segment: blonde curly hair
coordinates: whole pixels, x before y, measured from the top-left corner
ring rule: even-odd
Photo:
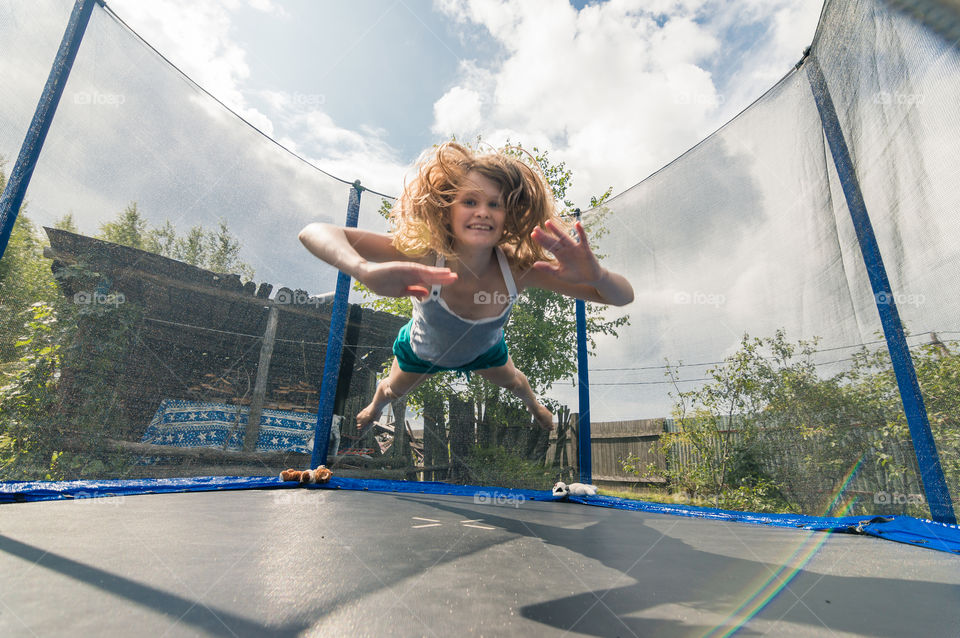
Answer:
[[[512,261],[521,269],[528,269],[535,261],[552,259],[531,237],[533,229],[551,219],[561,223],[555,212],[552,191],[541,174],[520,160],[501,151],[481,154],[456,142],[447,142],[421,156],[418,163],[416,176],[405,188],[391,212],[393,227],[393,245],[405,254],[419,257],[432,251],[449,259],[454,257],[454,238],[450,222],[450,210],[469,171],[475,171],[495,182],[501,189],[506,214],[503,235],[499,244],[513,247]]]

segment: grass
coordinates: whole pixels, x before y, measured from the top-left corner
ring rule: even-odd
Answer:
[[[713,500],[698,497],[692,498],[682,494],[655,488],[647,488],[617,489],[600,487],[598,491],[601,495],[625,499],[668,504],[686,505],[704,507],[714,507]]]
[[[794,511],[787,502],[775,494],[771,494],[765,486],[750,487],[742,486],[735,489],[727,489],[719,499],[719,503],[712,497],[691,497],[685,494],[671,491],[661,488],[639,487],[624,489],[599,489],[598,493],[607,496],[658,503],[717,508],[729,510],[770,513],[790,513]]]

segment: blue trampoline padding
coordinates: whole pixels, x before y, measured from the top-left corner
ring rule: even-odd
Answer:
[[[0,482],[0,504],[18,502],[26,502],[50,500],[61,500],[168,493],[265,488],[274,488],[287,485],[295,487],[297,483],[283,483],[276,477],[197,477],[190,478],[140,479],[13,482]]]
[[[863,534],[960,555],[960,526],[904,516],[866,516],[822,517],[787,514],[754,513],[699,507],[638,501],[597,495],[589,497],[569,496],[567,501],[602,507],[817,531]],[[296,482],[282,482],[277,476],[267,477],[209,477],[156,479],[11,482],[0,482],[0,504],[22,502],[201,491],[256,489],[292,489],[300,487]],[[548,501],[562,500],[548,491],[525,490],[473,485],[455,485],[439,482],[423,482],[333,477],[328,484],[308,486],[313,489],[342,489],[364,491],[469,496],[479,503],[514,505],[525,500]]]

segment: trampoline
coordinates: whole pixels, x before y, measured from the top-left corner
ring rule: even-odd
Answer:
[[[0,85],[9,88],[0,121],[0,156],[21,150],[0,198],[0,255],[9,243],[15,269],[30,242],[12,227],[31,184],[25,215],[44,227],[43,267],[51,283],[20,309],[30,320],[0,326],[18,342],[2,345],[0,404],[0,635],[315,636],[579,635],[584,636],[948,636],[960,628],[960,528],[956,525],[960,448],[958,412],[960,237],[954,155],[960,134],[960,18],[952,1],[827,0],[811,46],[794,68],[742,113],[664,168],[581,215],[607,231],[597,243],[610,269],[625,273],[639,294],[636,308],[608,310],[568,304],[576,334],[576,389],[556,386],[567,439],[527,436],[517,423],[489,424],[453,382],[422,404],[423,438],[406,431],[402,403],[376,432],[352,433],[347,425],[369,397],[403,318],[349,302],[350,280],[338,272],[321,272],[323,294],[244,279],[229,268],[277,281],[305,272],[295,233],[320,210],[347,210],[347,225],[376,228],[389,197],[318,169],[257,130],[176,69],[99,0],[0,1]],[[540,484],[546,476],[610,486],[644,480],[681,487],[719,448],[749,440],[763,442],[726,461],[716,508],[645,502],[606,495],[558,498],[547,488],[514,489],[529,478],[500,477],[467,454],[493,441],[517,456],[537,456]],[[218,268],[157,247],[178,237],[162,218],[235,230],[248,244],[252,261]],[[751,374],[783,383],[762,401],[703,415],[713,387],[740,387],[728,373],[738,361]],[[128,219],[144,209],[154,250],[92,234],[125,206]],[[329,484],[302,486],[276,478],[279,468],[333,466]],[[700,449],[681,435],[698,419],[717,427],[716,439]],[[745,502],[762,512],[718,508],[731,493]],[[587,317],[616,328],[587,334]],[[471,485],[471,472],[499,485]],[[700,401],[689,419],[683,401]]]
[[[547,491],[536,495],[480,488],[473,496],[372,491],[362,481],[346,482],[347,489],[314,488],[260,489],[126,496],[4,505],[0,563],[5,575],[0,620],[3,635],[129,635],[132,628],[146,635],[256,636],[261,635],[522,635],[651,636],[787,635],[910,636],[920,627],[930,635],[953,635],[960,620],[960,572],[956,556],[874,538],[555,502]]]

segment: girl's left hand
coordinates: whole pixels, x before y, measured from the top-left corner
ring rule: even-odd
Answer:
[[[561,280],[576,283],[595,284],[603,278],[604,270],[590,248],[585,231],[580,221],[576,222],[575,227],[579,241],[577,241],[566,233],[552,219],[545,222],[546,230],[538,226],[530,235],[540,246],[554,255],[557,262],[538,261],[532,265],[535,269],[552,274]]]

